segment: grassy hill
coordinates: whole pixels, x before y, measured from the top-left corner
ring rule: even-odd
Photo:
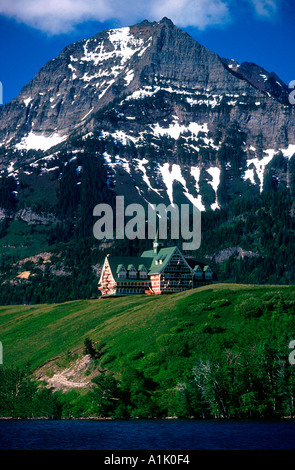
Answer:
[[[135,296],[122,298],[76,301],[59,304],[12,306],[0,307],[0,339],[3,345],[3,363],[2,370],[29,367],[30,374],[42,367],[50,375],[53,365],[61,370],[83,355],[85,340],[90,339],[99,355],[93,362],[91,378],[95,377],[96,389],[68,392],[78,415],[98,414],[102,411],[95,408],[92,393],[105,393],[106,387],[102,385],[106,378],[111,379],[117,393],[126,393],[116,403],[125,403],[126,407],[114,410],[114,400],[104,414],[119,415],[197,415],[221,416],[252,415],[287,414],[294,413],[290,408],[295,390],[294,372],[288,360],[290,352],[289,343],[295,336],[295,286],[266,286],[223,284],[209,286],[167,296]],[[136,400],[143,392],[142,402],[135,404]],[[77,411],[78,401],[82,409]]]

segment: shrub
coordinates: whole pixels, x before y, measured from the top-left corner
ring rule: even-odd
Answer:
[[[263,310],[257,299],[256,299],[252,297],[237,305],[236,310],[242,317],[247,318],[256,318],[260,317],[263,313]]]

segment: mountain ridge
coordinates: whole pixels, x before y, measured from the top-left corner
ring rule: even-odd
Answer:
[[[220,267],[222,279],[229,275],[233,281],[251,279],[253,266],[259,271],[259,282],[294,279],[294,270],[286,251],[291,250],[294,237],[295,153],[295,128],[294,109],[287,99],[287,86],[274,74],[250,62],[239,64],[232,59],[225,59],[201,45],[165,17],[159,22],[143,22],[135,25],[103,31],[90,38],[68,45],[57,57],[48,62],[12,102],[0,107],[0,236],[0,254],[27,258],[45,252],[51,252],[51,246],[59,243],[79,245],[87,236],[93,242],[93,207],[100,202],[111,203],[115,195],[124,196],[126,205],[134,201],[146,206],[162,203],[193,204],[203,212],[202,227],[203,239],[199,255],[210,260],[223,260]],[[237,260],[243,268],[230,272],[229,259]],[[51,272],[70,272],[67,266],[56,268],[54,260]],[[280,270],[273,265],[273,251],[280,260]],[[100,259],[91,260],[90,270],[100,263]],[[67,254],[71,267],[77,262]],[[116,240],[110,249],[119,249]],[[135,246],[139,252],[147,247]],[[128,254],[136,248],[128,246]],[[95,279],[88,273],[92,283]]]
[[[249,70],[246,62],[240,65],[237,71],[232,70],[218,55],[203,46],[193,39],[185,32],[178,28],[167,17],[159,22],[143,22],[133,26],[103,31],[93,36],[65,47],[57,57],[46,63],[29,83],[22,88],[20,95],[0,109],[0,136],[10,140],[12,135],[7,131],[11,125],[9,121],[3,124],[1,114],[8,118],[12,109],[14,116],[14,129],[20,128],[26,132],[30,131],[43,132],[47,135],[56,131],[62,136],[69,133],[70,127],[82,126],[86,116],[96,112],[121,94],[117,91],[122,85],[125,91],[133,93],[142,84],[143,80],[149,80],[162,72],[166,80],[174,80],[174,86],[179,83],[179,75],[182,79],[182,86],[194,86],[195,90],[205,89],[209,86],[208,91],[218,90],[219,94],[228,92],[230,88],[238,86],[240,92],[247,93],[254,87],[257,92],[257,99],[262,98],[259,92],[270,93],[272,86],[262,87],[271,75],[265,80],[261,78],[259,85],[249,80],[253,67]],[[284,104],[288,105],[286,97],[286,85],[280,80],[282,92]],[[133,79],[130,67],[134,61],[139,68]],[[78,91],[79,101],[75,101],[76,81],[83,82]],[[105,62],[113,62],[113,68],[107,65],[107,70],[102,70]],[[112,76],[104,89],[107,76]],[[41,108],[41,117],[36,112],[36,108]],[[190,64],[198,63],[199,67],[193,68]],[[71,106],[75,103],[75,110],[71,113]],[[91,93],[83,92],[90,86]],[[256,66],[256,72],[265,70]],[[47,95],[53,92],[53,96],[49,96],[49,104]],[[99,100],[93,99],[98,94]],[[126,76],[126,66],[129,71]],[[123,71],[126,77],[121,77]],[[123,79],[126,83],[120,84]],[[66,81],[66,86],[62,85]]]
[[[154,137],[174,139],[174,149],[186,132],[190,134],[190,143],[181,143],[182,153],[192,152],[194,161],[199,159],[200,147],[213,153],[220,148],[220,142],[213,144],[220,127],[229,127],[231,123],[237,122],[239,130],[247,134],[247,146],[248,158],[244,166],[252,166],[240,177],[245,177],[252,183],[258,180],[260,188],[265,167],[276,152],[283,150],[289,158],[292,154],[295,143],[294,110],[288,102],[286,85],[273,74],[252,63],[235,64],[222,58],[200,44],[166,18],[150,23],[146,20],[136,25],[101,32],[93,36],[65,47],[56,59],[50,60],[12,102],[0,108],[0,138],[6,136],[2,144],[2,151],[7,146],[23,152],[33,149],[49,150],[59,145],[68,145],[69,140],[74,134],[91,135],[95,133],[113,140],[124,146],[128,164],[137,172],[137,168],[130,159],[129,145],[139,148],[149,143]],[[200,203],[200,195],[194,195],[200,183],[196,178],[188,192],[182,182],[191,179],[191,175],[185,174],[179,178],[185,192],[196,205],[203,210],[208,204]],[[158,145],[160,158],[163,162],[162,175],[164,181],[164,166],[171,161],[166,152],[161,152],[159,142],[153,142],[154,146]],[[141,188],[143,183],[126,174],[123,178],[128,184]],[[119,164],[109,161],[110,156],[106,153],[106,162],[113,174]],[[172,163],[177,163],[179,151],[172,149]],[[3,170],[9,164],[4,153],[0,161]],[[217,159],[212,171],[222,170],[222,163]],[[146,194],[147,170],[143,170],[144,186]],[[127,169],[124,158],[119,165],[121,170]],[[140,117],[135,108],[143,103]],[[219,182],[211,180],[211,186],[219,186]],[[160,104],[152,104],[161,95]],[[171,189],[164,183],[165,190],[171,193]],[[256,150],[257,142],[260,147],[260,156]],[[157,198],[156,193],[163,189],[157,189],[152,194]],[[219,207],[216,195],[214,207]],[[149,191],[154,183],[148,183]],[[199,140],[202,133],[206,139]],[[199,162],[194,168],[201,168]],[[158,178],[154,173],[153,180]]]

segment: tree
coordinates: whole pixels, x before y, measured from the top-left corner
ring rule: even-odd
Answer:
[[[14,177],[12,176],[8,176],[7,172],[1,176],[0,181],[0,207],[6,209],[10,211],[16,209],[17,203],[16,191],[17,189],[17,183]]]
[[[90,392],[91,398],[93,405],[93,410],[96,415],[103,417],[108,417],[116,415],[116,409],[118,405],[118,401],[120,400],[120,393],[118,385],[118,382],[115,377],[112,373],[103,373],[95,378],[91,381],[96,385],[94,391]]]
[[[155,389],[155,384],[153,380],[144,376],[144,374],[140,371],[131,366],[127,366],[122,373],[120,390],[121,388],[122,396],[124,401],[125,409],[130,417],[146,418],[150,416],[155,416],[157,413],[157,407],[154,399],[153,398],[153,392]]]
[[[88,355],[88,354],[93,358],[97,357],[96,356],[96,352],[93,346],[93,344],[90,338],[87,337],[84,342],[84,354]]]

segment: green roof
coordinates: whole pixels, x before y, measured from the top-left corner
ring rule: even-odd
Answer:
[[[144,268],[146,268],[147,271],[147,267],[143,264],[140,264],[138,267],[138,271],[140,271]]]
[[[138,281],[138,278],[133,279],[127,278],[126,279],[117,277],[121,267],[124,266],[127,271],[133,265],[138,272],[145,266],[149,274],[160,274],[165,267],[166,267],[172,256],[178,248],[175,246],[171,247],[167,247],[161,248],[156,255],[153,250],[148,250],[143,252],[141,256],[136,257],[132,256],[120,257],[115,256],[111,256],[107,257],[114,280],[122,282],[127,281]],[[193,268],[188,264],[188,265],[193,272]],[[205,270],[209,267],[207,266],[203,269]],[[196,270],[198,265],[195,265]]]
[[[198,270],[198,269],[202,271],[202,267],[201,269],[200,265],[195,265],[194,270],[194,271]]]
[[[151,250],[147,250],[143,252],[140,256],[142,259],[142,257],[146,258],[144,257],[152,258],[157,255],[155,254],[153,249]]]
[[[177,248],[176,246],[173,247],[161,248],[158,253],[158,254],[154,255],[153,261],[151,267],[149,274],[156,274],[160,273],[167,264]],[[161,265],[160,263],[156,264],[156,261],[160,261],[161,259],[162,261]]]
[[[124,278],[119,278],[118,275],[119,267],[124,266],[126,270],[131,264],[139,271],[143,264],[146,268],[148,272],[154,258],[145,258],[144,260],[140,257],[129,257],[131,256],[124,257],[108,256],[107,260],[108,260],[113,277],[115,281],[120,281],[120,282],[125,280]],[[137,281],[140,279],[134,279],[126,278],[126,282],[127,281]]]

